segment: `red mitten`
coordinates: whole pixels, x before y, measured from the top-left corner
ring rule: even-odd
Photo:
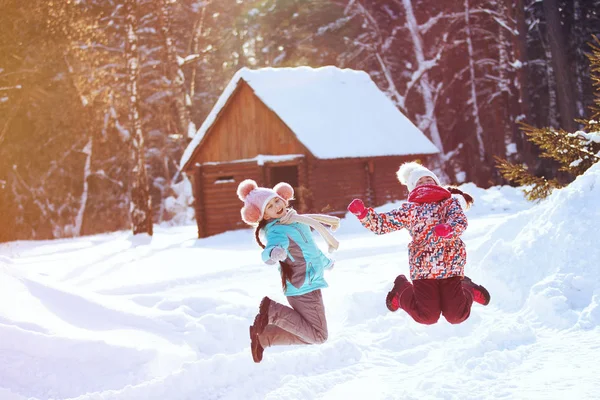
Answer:
[[[348,205],[347,209],[359,219],[363,219],[367,214],[367,210],[362,200],[359,199],[355,199]]]
[[[447,238],[451,237],[453,232],[453,228],[448,224],[440,224],[434,227],[434,231],[436,235],[443,238]]]

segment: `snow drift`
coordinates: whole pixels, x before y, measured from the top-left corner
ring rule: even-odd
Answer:
[[[600,208],[595,204],[600,198],[600,163],[577,179],[565,189],[557,190],[546,200],[529,210],[516,214],[490,232],[486,241],[472,257],[480,266],[479,276],[487,282],[489,287],[495,294],[495,304],[507,311],[521,310],[531,318],[546,326],[565,329],[577,326],[587,329],[597,327],[599,320],[600,270],[597,265],[600,260],[600,247],[597,242],[598,232],[600,225]]]

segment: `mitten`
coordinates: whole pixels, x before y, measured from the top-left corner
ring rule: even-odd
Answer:
[[[359,199],[355,199],[348,205],[347,209],[359,219],[363,219],[367,214],[367,210],[362,200]]]
[[[453,228],[448,224],[440,224],[434,227],[434,231],[436,235],[443,238],[447,238],[451,237],[453,232]]]
[[[270,254],[270,259],[275,262],[283,261],[287,258],[287,254],[286,250],[281,247],[277,246],[275,247],[274,247]]]

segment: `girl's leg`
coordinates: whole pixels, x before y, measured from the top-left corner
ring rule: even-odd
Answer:
[[[299,296],[290,296],[286,298],[290,304],[291,308],[273,301],[271,301],[268,314],[268,324],[264,332],[259,336],[261,344],[278,345],[276,344],[318,344],[326,341],[328,333],[322,294],[320,290],[318,290]],[[266,329],[273,325],[279,329]],[[282,331],[286,332],[292,336],[284,336]],[[293,337],[297,337],[297,343]]]
[[[457,324],[463,322],[470,316],[470,312],[473,301],[473,296],[469,290],[463,287],[462,281],[462,277],[452,277],[445,279],[440,279],[440,291],[441,297],[442,313],[448,322],[452,324]]]
[[[401,293],[399,299],[399,306],[404,310],[418,323],[429,325],[436,323],[440,316],[441,311],[440,292],[438,284],[438,280],[432,279],[423,279],[421,280],[416,280],[411,283],[407,281],[405,287],[401,288]]]
[[[283,345],[287,345],[310,344],[305,341],[289,332],[277,326],[273,325],[267,325],[264,330],[262,334],[259,335],[259,340],[262,347],[265,348],[273,346]]]

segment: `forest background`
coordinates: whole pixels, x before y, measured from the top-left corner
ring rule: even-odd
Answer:
[[[587,55],[593,35],[600,36],[600,0],[361,0],[202,0],[0,0],[0,241],[59,238],[114,231],[141,225],[173,221],[176,217],[169,206],[183,178],[178,170],[181,154],[234,73],[241,68],[336,65],[366,71],[397,107],[415,123],[441,151],[435,165],[452,183],[472,182],[482,187],[506,183],[495,168],[495,157],[526,165],[532,173],[562,179],[556,165],[539,157],[539,151],[526,140],[520,123],[576,131],[594,100]]]

